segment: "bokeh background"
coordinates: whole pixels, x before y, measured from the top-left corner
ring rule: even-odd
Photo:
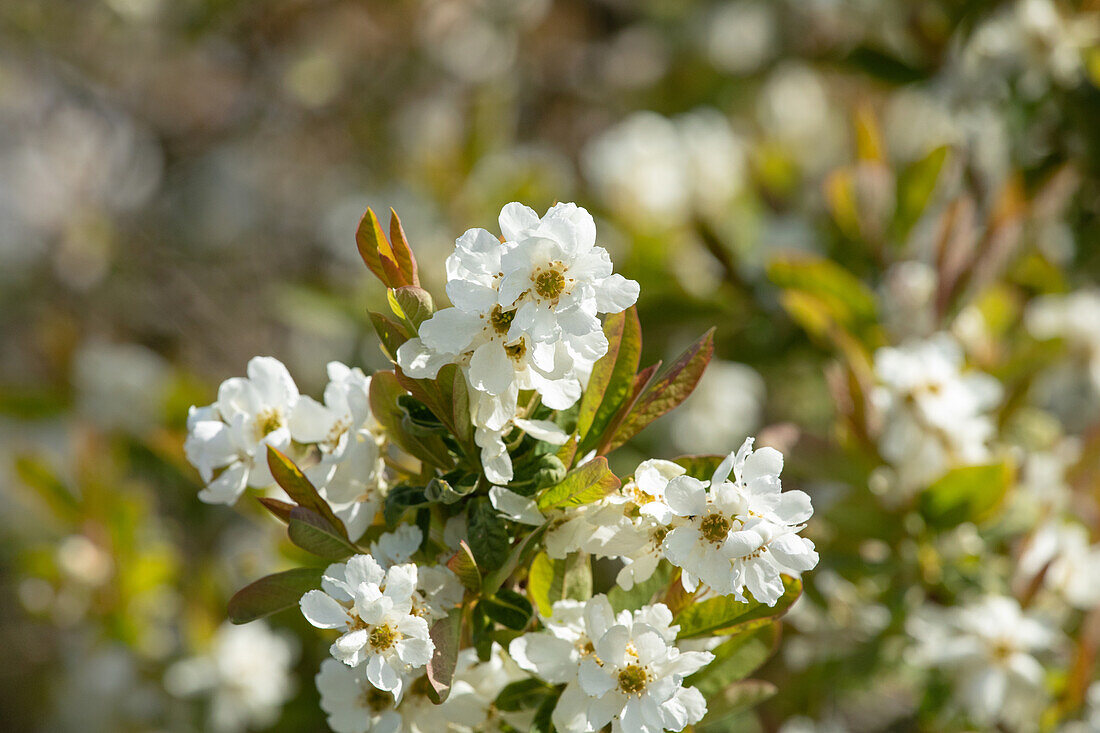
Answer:
[[[354,249],[354,229],[366,206],[399,211],[427,286],[442,300],[442,259],[467,227],[494,228],[500,206],[516,199],[543,210],[556,201],[575,201],[592,211],[618,270],[640,281],[646,360],[668,359],[713,324],[719,357],[694,398],[615,455],[626,473],[643,457],[730,451],[750,432],[788,451],[786,481],[810,492],[819,511],[810,530],[824,558],[775,658],[761,675],[781,688],[742,729],[801,731],[963,730],[940,713],[945,692],[902,665],[906,611],[928,596],[947,604],[961,588],[1007,583],[1014,539],[968,521],[933,536],[912,519],[913,507],[875,494],[875,461],[861,445],[836,374],[858,374],[875,347],[943,330],[955,334],[972,364],[1001,378],[1008,395],[998,414],[999,444],[1015,466],[1075,439],[1073,492],[1096,494],[1100,308],[1071,328],[1036,334],[1025,327],[1029,303],[1044,294],[1091,293],[1100,265],[1100,4],[1093,0],[732,0],[370,0],[7,0],[0,4],[0,657],[0,727],[14,731],[320,730],[324,726],[311,680],[325,647],[293,613],[276,617],[251,640],[222,629],[225,599],[243,583],[302,558],[247,500],[236,511],[197,502],[199,479],[181,455],[187,406],[212,402],[217,385],[258,353],[283,359],[304,391],[318,393],[331,358],[373,369],[386,366],[364,311],[385,301]],[[1071,691],[1068,717],[1083,715],[1080,679]],[[290,672],[257,661],[263,647]]]

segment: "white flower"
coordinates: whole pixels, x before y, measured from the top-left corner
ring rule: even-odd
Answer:
[[[758,602],[774,605],[783,593],[782,573],[797,575],[816,566],[818,558],[813,542],[796,534],[813,513],[809,497],[802,491],[782,491],[779,475],[782,469],[782,455],[771,447],[753,451],[751,438],[719,465],[710,483],[686,476],[672,478],[665,490],[665,500],[672,513],[686,521],[670,530],[663,543],[663,551],[670,562],[682,568],[684,587],[692,591],[699,579],[717,592],[744,600],[743,590],[747,588]],[[736,480],[727,481],[731,471]]]
[[[335,564],[327,569],[322,581],[323,590],[311,590],[302,597],[300,604],[304,617],[316,627],[344,631],[330,649],[332,656],[350,666],[366,665],[366,677],[377,689],[393,692],[396,699],[400,699],[406,673],[428,664],[434,651],[434,644],[429,637],[427,620],[413,613],[418,578],[416,564],[394,565],[385,571],[370,555],[356,555],[345,563]]]
[[[475,649],[464,649],[459,654],[454,679],[449,697],[438,709],[447,722],[446,730],[451,731],[486,733],[504,730],[528,730],[533,714],[532,710],[504,713],[495,708],[494,701],[506,685],[529,677],[504,651],[502,647],[494,643],[488,660],[479,663]],[[441,728],[425,729],[424,733],[437,733]]]
[[[212,730],[231,733],[252,728],[266,728],[277,720],[283,704],[290,698],[293,688],[290,667],[296,652],[293,643],[282,635],[272,632],[263,621],[256,621],[239,627],[226,623],[219,627],[208,652],[176,663],[166,671],[165,687],[178,696],[209,695],[211,704],[209,725]]]
[[[303,443],[317,444],[327,461],[340,456],[347,447],[349,433],[360,429],[377,430],[369,404],[370,379],[358,368],[350,368],[340,362],[332,361],[327,366],[327,372],[330,380],[324,391],[324,404],[308,396],[301,396],[295,405],[290,421],[294,440]]]
[[[396,710],[393,695],[374,688],[367,680],[362,668],[351,668],[333,659],[324,659],[315,680],[320,696],[320,706],[327,715],[327,723],[334,733],[397,733],[401,730],[402,718]]]
[[[664,493],[669,480],[684,473],[683,467],[669,461],[654,459],[639,463],[632,479],[620,487],[618,491],[597,502],[574,510],[561,522],[552,526],[545,536],[546,550],[551,557],[560,558],[579,550],[598,556],[620,559],[624,564],[617,576],[617,583],[628,591],[635,583],[648,580],[661,560],[661,545],[669,527],[676,519],[664,500]]]
[[[186,456],[209,485],[199,493],[199,499],[207,503],[233,504],[247,486],[262,487],[269,485],[273,480],[266,463],[266,449],[268,445],[284,451],[289,445],[292,438],[289,421],[299,399],[298,388],[282,363],[272,357],[254,357],[247,365],[247,378],[234,378],[224,381],[219,389],[217,402],[207,407],[191,407],[188,418],[188,437],[185,443]]]
[[[537,342],[554,343],[563,341],[572,358],[591,363],[605,354],[608,346],[596,314],[620,312],[637,302],[639,284],[614,273],[610,256],[604,248],[595,245],[596,235],[595,222],[586,210],[571,203],[556,204],[540,219],[531,208],[513,202],[504,207],[501,214],[501,228],[506,238],[517,243],[501,256],[503,276],[499,289],[499,301],[502,306],[516,309],[511,328],[513,333],[529,333]]]
[[[1082,610],[1088,610],[1100,603],[1100,545],[1090,545],[1088,531],[1083,525],[1077,523],[1050,521],[1039,528],[1031,538],[1018,562],[1017,571],[1022,579],[1029,581],[1042,573],[1043,584],[1046,588],[1059,594],[1071,605]]]
[[[612,276],[606,252],[589,244],[586,250],[574,242],[570,280],[583,282],[556,282],[558,300],[583,303],[586,315],[592,311],[583,331],[577,331],[575,309],[564,309],[564,315],[547,314],[540,319],[530,319],[531,298],[518,291],[506,298],[501,287],[514,289],[519,277],[511,268],[529,265],[530,253],[548,241],[532,235],[519,242],[509,236],[523,231],[516,226],[517,217],[530,209],[511,203],[501,212],[500,225],[508,241],[502,242],[484,229],[471,229],[457,240],[454,253],[447,258],[447,293],[454,306],[440,310],[420,326],[418,336],[402,345],[397,352],[398,365],[412,378],[434,378],[443,364],[460,364],[472,390],[470,409],[486,475],[493,483],[506,483],[512,479],[511,461],[504,444],[504,436],[515,425],[541,439],[564,442],[565,435],[549,421],[526,420],[516,404],[520,390],[536,390],[543,404],[552,409],[567,409],[577,401],[594,362],[606,352],[607,344],[596,316],[597,309],[592,292],[595,284],[601,284],[609,302],[616,289],[629,288],[620,276]],[[598,251],[605,256],[606,274],[600,263],[588,264]],[[566,333],[557,328],[558,319],[574,325]],[[529,332],[529,326],[537,322],[542,327],[538,335]],[[552,229],[560,234],[569,222]],[[594,303],[590,304],[581,295],[590,295]],[[588,260],[575,253],[585,250]]]
[[[705,712],[705,702],[697,690],[681,688],[681,681],[714,658],[707,652],[680,653],[672,644],[680,627],[672,625],[672,615],[662,603],[615,614],[606,596],[598,595],[586,602],[560,601],[554,603],[551,617],[544,620],[544,631],[528,633],[512,641],[508,651],[518,665],[552,684],[567,685],[553,712],[554,725],[563,733],[576,733],[597,730],[612,722],[614,731],[681,730],[685,725],[698,721]]]
[[[560,719],[559,729],[565,731],[599,730],[610,722],[614,733],[660,733],[665,730],[678,731],[702,719],[706,712],[706,702],[697,689],[682,687],[683,680],[713,660],[714,655],[704,651],[680,652],[660,630],[623,612],[614,624],[601,633],[591,626],[589,630],[599,634],[595,644],[595,652],[581,660],[578,676],[579,693],[567,697],[569,688],[564,692],[557,708],[565,708],[561,715],[555,710],[556,725]],[[580,726],[582,715],[585,728]]]
[[[914,661],[923,666],[940,667],[950,671],[956,681],[959,700],[977,724],[991,725],[998,721],[1011,722],[1029,707],[1037,720],[1038,710],[1033,703],[1043,697],[1044,670],[1035,655],[1053,650],[1061,638],[1055,629],[1023,612],[1016,600],[1010,597],[989,596],[974,604],[937,613],[935,609],[913,616],[908,626],[908,632],[920,642],[913,655]]]
[[[934,481],[952,466],[977,464],[989,458],[988,442],[995,433],[995,427],[987,412],[1000,401],[1001,387],[993,377],[976,371],[964,372],[962,350],[949,334],[940,333],[924,341],[911,341],[899,347],[883,347],[875,353],[874,368],[881,385],[872,393],[872,401],[884,418],[884,428],[879,438],[879,451],[896,471],[903,494]]]

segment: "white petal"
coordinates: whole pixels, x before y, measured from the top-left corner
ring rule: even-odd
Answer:
[[[244,491],[249,477],[248,467],[242,462],[237,462],[225,468],[219,476],[205,488],[199,492],[198,497],[202,502],[210,504],[220,504],[233,505]]]
[[[576,379],[544,380],[538,379],[536,388],[540,395],[543,404],[553,410],[565,410],[574,405],[580,398],[583,392],[581,385]]]
[[[616,273],[605,279],[596,289],[596,300],[598,312],[603,313],[618,313],[628,308],[636,303],[639,297],[640,287],[636,281],[627,279]]]
[[[299,399],[291,413],[288,423],[291,435],[295,441],[302,443],[321,443],[331,436],[335,423],[343,416],[337,414],[311,397],[305,395]]]
[[[497,302],[498,294],[495,289],[467,280],[450,280],[446,285],[446,291],[452,305],[467,313],[482,313],[490,311]]]
[[[437,375],[440,368],[453,361],[452,354],[441,354],[427,347],[420,338],[413,338],[401,345],[398,349],[396,356],[397,362],[408,376],[418,379],[434,379]]]
[[[577,670],[576,650],[570,642],[553,636],[545,632],[527,633],[515,639],[509,644],[509,654],[520,667],[540,677],[551,684],[560,684],[574,680]]]
[[[532,498],[522,496],[503,487],[497,486],[492,486],[489,491],[490,500],[494,508],[513,521],[524,524],[539,526],[544,522],[545,518],[538,509],[536,503]]]
[[[616,667],[625,666],[626,650],[627,645],[631,640],[630,631],[624,625],[616,625],[611,627],[597,639],[595,646],[599,658],[606,664]],[[601,695],[607,690],[597,691],[589,689],[582,681],[582,685],[588,693],[597,696]],[[582,672],[584,666],[582,661]]]
[[[743,482],[748,483],[760,477],[777,477],[782,472],[783,464],[783,454],[771,447],[762,447],[752,452],[745,460],[741,470],[741,478]]]
[[[595,697],[601,697],[614,688],[617,684],[611,674],[599,665],[590,657],[582,659],[578,673],[578,681],[582,690],[588,695]]]
[[[555,729],[561,733],[583,733],[598,729],[590,726],[586,708],[591,699],[580,689],[579,685],[575,679],[567,684],[555,707],[551,717]]]
[[[473,340],[484,328],[484,322],[475,315],[471,315],[457,308],[451,307],[438,311],[420,326],[419,335],[425,346],[439,353],[458,354],[462,353],[470,347]]]
[[[517,418],[512,421],[516,426],[536,439],[556,445],[564,445],[569,439],[569,435],[553,422],[545,420],[530,420]]]
[[[676,514],[683,517],[699,515],[705,511],[706,505],[705,485],[700,481],[688,476],[679,476],[672,479],[665,489],[665,501]]]
[[[328,629],[343,628],[347,625],[349,618],[347,611],[331,597],[319,590],[311,590],[302,596],[300,600],[300,607],[303,615],[309,623],[318,628]]]
[[[279,407],[285,406],[290,407],[295,403],[299,396],[298,390],[286,367],[279,361],[272,357],[252,357],[247,366],[248,378],[256,388],[259,395],[265,405]]]
[[[536,212],[529,207],[517,202],[512,202],[504,206],[501,211],[498,220],[501,233],[506,241],[519,241],[527,231],[539,224],[539,218]]]
[[[500,343],[495,341],[491,341],[481,345],[475,350],[470,362],[469,374],[471,386],[475,389],[483,391],[493,395],[499,395],[505,392],[513,383],[515,376],[515,370],[511,360]]]

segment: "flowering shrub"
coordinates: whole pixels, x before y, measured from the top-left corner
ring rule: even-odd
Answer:
[[[805,492],[781,490],[782,454],[749,439],[728,455],[644,461],[625,482],[610,470],[606,456],[690,395],[712,355],[710,331],[667,368],[639,368],[641,325],[633,309],[639,285],[617,274],[586,209],[559,203],[542,216],[515,202],[500,212],[500,238],[481,228],[463,233],[445,264],[451,307],[436,310],[431,295],[419,286],[417,263],[394,213],[388,239],[369,209],[355,236],[364,262],[387,288],[391,312],[369,315],[394,369],[371,374],[332,362],[323,403],[301,394],[284,366],[268,356],[250,360],[246,378],[228,379],[219,389],[217,403],[189,411],[186,454],[208,483],[198,496],[206,503],[234,503],[249,486],[282,489],[258,500],[283,522],[294,545],[332,564],[271,574],[242,589],[229,604],[230,619],[243,624],[293,605],[315,627],[337,632],[316,680],[330,727],[339,733],[465,727],[469,729],[588,731],[680,731],[705,719],[718,722],[769,695],[773,688],[745,678],[767,658],[748,640],[770,634],[801,591],[800,576],[819,562],[812,542],[798,534],[814,512]],[[605,559],[620,567],[614,575],[594,573],[593,559]]]

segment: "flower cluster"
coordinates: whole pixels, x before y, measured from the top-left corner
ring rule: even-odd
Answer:
[[[696,688],[683,686],[684,679],[710,663],[715,655],[704,651],[680,651],[674,643],[679,627],[672,623],[673,617],[666,605],[658,604],[615,614],[606,596],[598,595],[586,602],[560,601],[554,604],[552,615],[544,621],[545,630],[524,635],[510,642],[509,653],[520,666],[552,684],[566,684],[552,714],[555,727],[563,733],[582,733],[600,730],[610,723],[614,732],[659,733],[666,730],[677,731],[700,720],[706,712],[705,700]]]
[[[727,456],[693,456],[687,465],[660,459],[644,461],[624,486],[604,456],[691,395],[713,353],[713,332],[706,333],[666,370],[639,369],[641,347],[637,284],[615,273],[587,211],[572,204],[556,204],[543,217],[515,202],[500,212],[501,240],[479,228],[464,233],[447,261],[447,293],[453,305],[436,312],[395,214],[388,240],[369,210],[356,237],[365,263],[388,286],[391,314],[370,314],[392,368],[368,376],[334,361],[322,402],[300,394],[286,368],[272,357],[256,357],[244,377],[225,381],[214,404],[191,410],[186,453],[207,483],[200,499],[232,504],[248,486],[286,492],[260,502],[287,526],[288,540],[329,563],[323,572],[304,567],[269,575],[242,589],[230,603],[230,619],[243,623],[287,606],[293,598],[309,625],[335,634],[315,680],[330,727],[338,733],[463,733],[555,728],[563,733],[682,731],[707,716],[706,690],[741,685],[751,695],[759,684],[741,678],[764,661],[751,638],[778,633],[778,617],[793,604],[801,588],[800,575],[818,564],[813,542],[800,534],[813,512],[808,494],[781,489],[782,454],[772,448],[753,449],[752,437]],[[618,562],[617,589],[598,587],[593,556]],[[634,590],[627,601],[605,594]],[[655,578],[663,590],[640,587]]]
[[[771,448],[754,449],[751,437],[718,464],[708,482],[691,477],[678,463],[656,459],[643,462],[635,471],[633,479],[607,498],[572,512],[557,521],[546,537],[548,554],[559,558],[577,550],[623,561],[616,581],[626,590],[650,577],[663,557],[682,570],[682,583],[687,590],[695,591],[700,582],[720,594],[745,599],[746,588],[757,601],[773,606],[784,592],[782,574],[796,576],[817,566],[818,557],[812,541],[797,534],[813,514],[809,496],[800,490],[783,491],[779,477],[783,464],[782,454]],[[532,515],[530,504],[497,488],[495,497],[498,507],[510,509],[509,516],[518,521],[541,522],[541,515]]]
[[[928,608],[910,620],[909,633],[919,642],[913,651],[913,661],[920,666],[942,668],[959,681],[958,700],[974,721],[984,726],[991,726],[999,722],[1015,727],[1034,719],[1037,698],[1041,701],[1044,695],[1043,684],[1045,672],[1037,658],[1054,652],[1062,638],[1050,624],[1023,611],[1015,599],[1003,596],[989,596],[972,604],[951,609]]]
[[[514,202],[502,208],[499,220],[503,241],[483,229],[471,229],[456,241],[455,251],[447,259],[447,294],[453,305],[439,311],[420,326],[419,335],[403,344],[397,354],[398,365],[412,378],[434,378],[443,364],[460,364],[474,393],[471,413],[486,475],[494,483],[508,483],[514,472],[503,438],[515,426],[545,440],[564,442],[565,436],[555,424],[530,419],[527,409],[517,403],[520,390],[535,390],[545,406],[558,411],[576,404],[595,362],[607,352],[608,344],[597,315],[620,312],[637,301],[638,284],[615,273],[607,250],[596,245],[595,222],[586,210],[573,204],[554,205],[541,219],[530,208]]]
[[[893,469],[898,494],[908,494],[936,479],[952,466],[976,464],[990,458],[988,444],[996,429],[988,413],[1000,400],[1001,388],[996,379],[979,371],[964,371],[963,351],[949,334],[941,333],[927,340],[909,342],[897,347],[883,347],[876,352],[873,366],[880,383],[872,395],[872,402],[882,415],[883,427],[878,443],[880,453]]]
[[[390,693],[399,702],[410,677],[430,661],[435,647],[428,633],[430,623],[446,616],[448,611],[461,601],[462,590],[453,574],[445,568],[423,567],[407,561],[423,542],[422,532],[415,526],[405,525],[396,532],[382,536],[371,548],[372,554],[355,555],[345,562],[329,565],[322,578],[322,589],[308,591],[300,600],[301,612],[311,624],[319,628],[340,630],[341,634],[330,647],[331,656],[351,667],[361,668],[366,680],[377,690]]]
[[[210,406],[191,408],[188,418],[188,436],[185,446],[186,455],[208,484],[198,495],[205,503],[234,504],[247,487],[266,488],[275,484],[267,463],[267,447],[276,448],[301,461],[309,477],[357,538],[377,513],[385,491],[383,454],[384,438],[372,416],[369,401],[370,377],[337,361],[327,364],[329,382],[324,391],[324,403],[301,394],[284,364],[271,357],[255,357],[248,363],[247,377],[227,379],[218,390],[218,400]]]

